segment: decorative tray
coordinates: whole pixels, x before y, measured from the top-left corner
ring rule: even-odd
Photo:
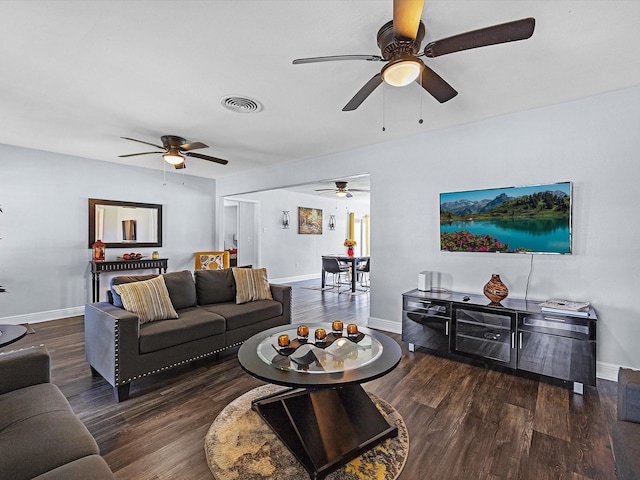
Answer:
[[[327,328],[322,325],[327,334],[324,342],[315,343],[314,330],[317,325],[310,325],[308,341],[298,340],[296,328],[280,331],[263,339],[257,347],[257,355],[263,362],[280,370],[309,374],[336,373],[361,368],[375,361],[382,353],[383,348],[379,341],[365,332],[358,332],[357,336],[350,338],[344,330],[342,335],[332,333],[330,323]],[[289,345],[285,347],[279,347],[278,342],[282,335],[289,335]]]
[[[312,345],[317,348],[321,349],[325,349],[331,345],[337,340],[343,338],[355,343],[357,343],[363,340],[365,336],[362,332],[359,332],[357,336],[353,338],[347,336],[330,333],[325,336],[325,341],[321,343],[315,342],[313,339],[304,341],[305,340],[294,339],[290,341],[289,347],[280,348],[272,344],[274,348],[280,355],[287,356],[291,355],[300,347],[304,345]]]
[[[117,259],[119,261],[135,261],[146,258],[145,256],[124,258],[119,256]]]

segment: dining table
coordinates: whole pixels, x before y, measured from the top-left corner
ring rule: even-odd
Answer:
[[[351,294],[356,292],[357,279],[356,270],[358,263],[365,262],[371,257],[367,256],[359,256],[337,255],[323,255],[323,258],[327,257],[332,258],[336,258],[340,262],[346,263],[350,264],[351,268]],[[321,286],[323,290],[325,287],[325,283],[326,271],[322,267],[321,280]]]

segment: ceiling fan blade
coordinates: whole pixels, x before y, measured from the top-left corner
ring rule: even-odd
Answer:
[[[424,4],[424,0],[394,0],[393,7],[393,26],[395,39],[404,40],[415,40],[420,22]]]
[[[353,196],[350,192],[346,192],[346,198],[352,198]]]
[[[364,189],[349,189],[349,191],[354,192],[370,192],[370,190]]]
[[[383,82],[380,72],[371,78],[356,94],[345,106],[341,111],[352,111],[359,107],[360,104]]]
[[[122,158],[136,156],[140,155],[157,154],[161,154],[166,153],[163,151],[157,151],[153,152],[145,152],[122,155],[120,155],[118,156]]]
[[[336,56],[331,56],[313,57],[297,59],[293,60],[292,64],[298,64],[315,63],[332,61],[347,60],[355,60],[378,61],[383,61],[382,57],[375,55],[338,55]]]
[[[194,142],[192,143],[186,143],[179,146],[180,149],[186,151],[197,149],[208,148],[209,146],[201,142]]]
[[[228,164],[228,160],[221,159],[214,157],[202,154],[191,152],[184,152],[184,155],[187,156],[201,159],[217,163],[224,165]]]
[[[316,189],[315,191],[319,192],[330,191],[332,192],[335,191],[335,188],[328,188],[324,189]]]
[[[124,139],[141,143],[148,145],[153,146],[162,150],[164,150],[164,147],[147,142],[143,141],[128,137],[122,137],[120,138]]]
[[[534,31],[535,25],[535,18],[527,18],[502,24],[471,31],[431,42],[425,47],[424,52],[427,57],[434,57],[465,50],[497,44],[527,39],[531,37]]]
[[[421,74],[421,83],[422,87],[441,103],[443,103],[450,100],[458,94],[458,92],[435,72],[425,65]]]

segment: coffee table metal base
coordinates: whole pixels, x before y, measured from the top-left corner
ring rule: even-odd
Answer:
[[[388,423],[359,384],[344,387],[312,389],[293,388],[254,400],[251,406],[267,423],[309,473],[311,479],[322,479],[330,473],[384,440],[398,435],[397,426]]]

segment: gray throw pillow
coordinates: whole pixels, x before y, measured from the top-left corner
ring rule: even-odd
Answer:
[[[192,273],[187,270],[182,271],[162,274],[164,278],[165,282],[173,307],[177,310],[197,306],[197,298],[196,287],[194,282]]]
[[[231,302],[235,303],[236,297],[236,287],[234,277],[231,269],[225,269],[221,270],[195,270],[195,279],[198,305],[204,305],[216,303]]]

